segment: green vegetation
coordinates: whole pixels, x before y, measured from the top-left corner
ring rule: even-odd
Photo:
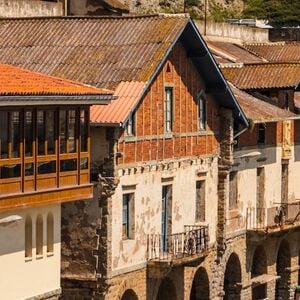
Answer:
[[[238,18],[240,17],[240,13],[236,10],[232,9],[228,7],[223,6],[220,4],[215,2],[215,0],[210,0],[209,3],[209,13],[214,22],[223,22],[227,19],[232,18]]]
[[[300,25],[300,0],[244,0],[245,6],[243,13],[243,17],[248,18],[252,18],[263,19],[268,20],[270,25],[277,26],[289,25],[291,26],[296,25]]]

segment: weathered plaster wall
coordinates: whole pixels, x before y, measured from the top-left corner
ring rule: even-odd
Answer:
[[[60,204],[54,205],[28,209],[18,210],[0,214],[0,219],[13,215],[17,215],[23,218],[18,224],[7,226],[0,226],[0,263],[1,267],[0,278],[1,299],[26,299],[32,297],[44,295],[52,296],[60,294],[60,252],[61,248],[60,239],[60,233],[61,211]],[[31,216],[32,220],[32,243],[33,247],[32,252],[32,259],[25,258],[25,222],[26,216]],[[47,214],[51,212],[54,218],[54,250],[53,254],[47,254],[47,244],[46,240],[47,234]],[[43,219],[43,256],[36,257],[36,220],[38,215],[42,215]]]
[[[168,185],[172,184],[173,188],[172,211],[172,233],[177,233],[184,232],[184,225],[191,225],[195,224],[196,180],[202,179],[206,179],[206,220],[205,224],[209,224],[210,242],[212,244],[216,241],[215,230],[217,218],[217,158],[191,159],[187,158],[181,162],[177,161],[164,164],[145,165],[142,173],[140,168],[124,169],[119,170],[120,178],[120,182],[112,199],[112,269],[114,274],[125,272],[128,268],[132,267],[141,266],[146,263],[147,245],[147,234],[161,234],[162,194],[162,185]],[[135,232],[134,239],[122,240],[122,193],[134,192],[135,214]],[[129,191],[127,187],[132,187]]]
[[[0,0],[0,17],[23,17],[46,16],[63,16],[64,13],[62,3],[57,3],[45,1],[29,0]]]

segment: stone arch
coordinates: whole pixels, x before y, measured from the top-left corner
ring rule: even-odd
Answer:
[[[291,257],[290,246],[287,240],[282,240],[279,246],[278,252],[277,255],[277,260],[276,267],[277,275],[280,276],[280,279],[276,281],[276,288],[275,299],[289,299],[290,297],[290,288],[289,284],[291,279],[291,274],[286,269],[291,267]]]
[[[265,274],[267,274],[267,256],[263,246],[261,245],[260,245],[255,249],[252,261],[251,270],[251,278],[259,276]]]
[[[209,280],[207,272],[204,267],[200,267],[196,272],[193,280],[190,297],[190,300],[208,300],[210,299],[210,295]]]
[[[242,276],[242,275],[240,259],[236,253],[232,253],[229,257],[226,266],[224,280],[224,300],[237,300],[241,299]]]
[[[36,221],[36,255],[43,255],[43,219],[42,215],[38,215]]]
[[[49,253],[53,253],[54,249],[54,218],[52,213],[50,211],[47,216],[47,252]]]
[[[124,293],[121,298],[121,300],[138,300],[138,297],[136,293],[131,289],[127,289]]]
[[[25,222],[25,257],[32,257],[32,218],[29,216],[27,216]]]
[[[167,277],[163,279],[159,287],[156,300],[164,300],[168,299],[177,300],[177,297],[176,288],[173,282],[170,278]]]

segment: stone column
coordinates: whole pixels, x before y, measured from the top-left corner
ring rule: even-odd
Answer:
[[[233,126],[232,111],[228,109],[222,108],[220,110],[220,132],[219,136],[220,142],[220,152],[218,166],[218,197],[217,236],[217,254],[218,258],[221,258],[225,251],[226,235],[225,228],[226,230],[226,216],[227,206],[229,194],[229,174],[231,167],[233,163],[233,151],[232,147],[233,141]]]

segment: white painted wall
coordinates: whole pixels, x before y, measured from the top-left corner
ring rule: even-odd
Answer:
[[[162,190],[162,185],[173,184],[172,225],[172,233],[177,233],[184,232],[184,225],[191,225],[195,224],[196,182],[197,180],[205,178],[206,182],[206,220],[205,224],[209,224],[210,234],[210,243],[214,243],[216,239],[217,207],[217,183],[218,177],[217,158],[212,159],[199,159],[193,160],[193,164],[189,161],[183,162],[178,167],[178,162],[174,162],[173,169],[158,170],[153,166],[149,172],[148,167],[141,173],[138,168],[136,174],[133,169],[125,169],[125,174],[120,177],[120,181],[112,200],[112,213],[113,217],[112,224],[112,268],[113,272],[121,272],[127,268],[131,268],[146,262],[147,238],[147,234],[161,234],[161,228]],[[135,192],[135,238],[131,240],[122,240],[122,199],[123,189],[121,187],[135,185],[136,189],[126,190],[126,192]],[[119,174],[122,174],[123,170],[119,170]],[[201,177],[197,176],[200,172]]]
[[[14,300],[15,299],[24,299],[56,290],[60,288],[60,240],[61,218],[61,208],[60,204],[48,206],[19,210],[0,214],[0,219],[13,215],[17,215],[22,217],[21,221],[16,224],[4,227],[0,225],[0,299]],[[31,261],[25,258],[25,220],[27,215],[32,216],[33,234],[33,253]],[[36,257],[35,250],[35,227],[36,218],[40,213],[43,217],[43,237],[44,241],[43,252],[43,256],[39,258]],[[52,255],[47,254],[47,244],[46,240],[47,226],[47,213],[52,212],[54,219],[54,251]]]

